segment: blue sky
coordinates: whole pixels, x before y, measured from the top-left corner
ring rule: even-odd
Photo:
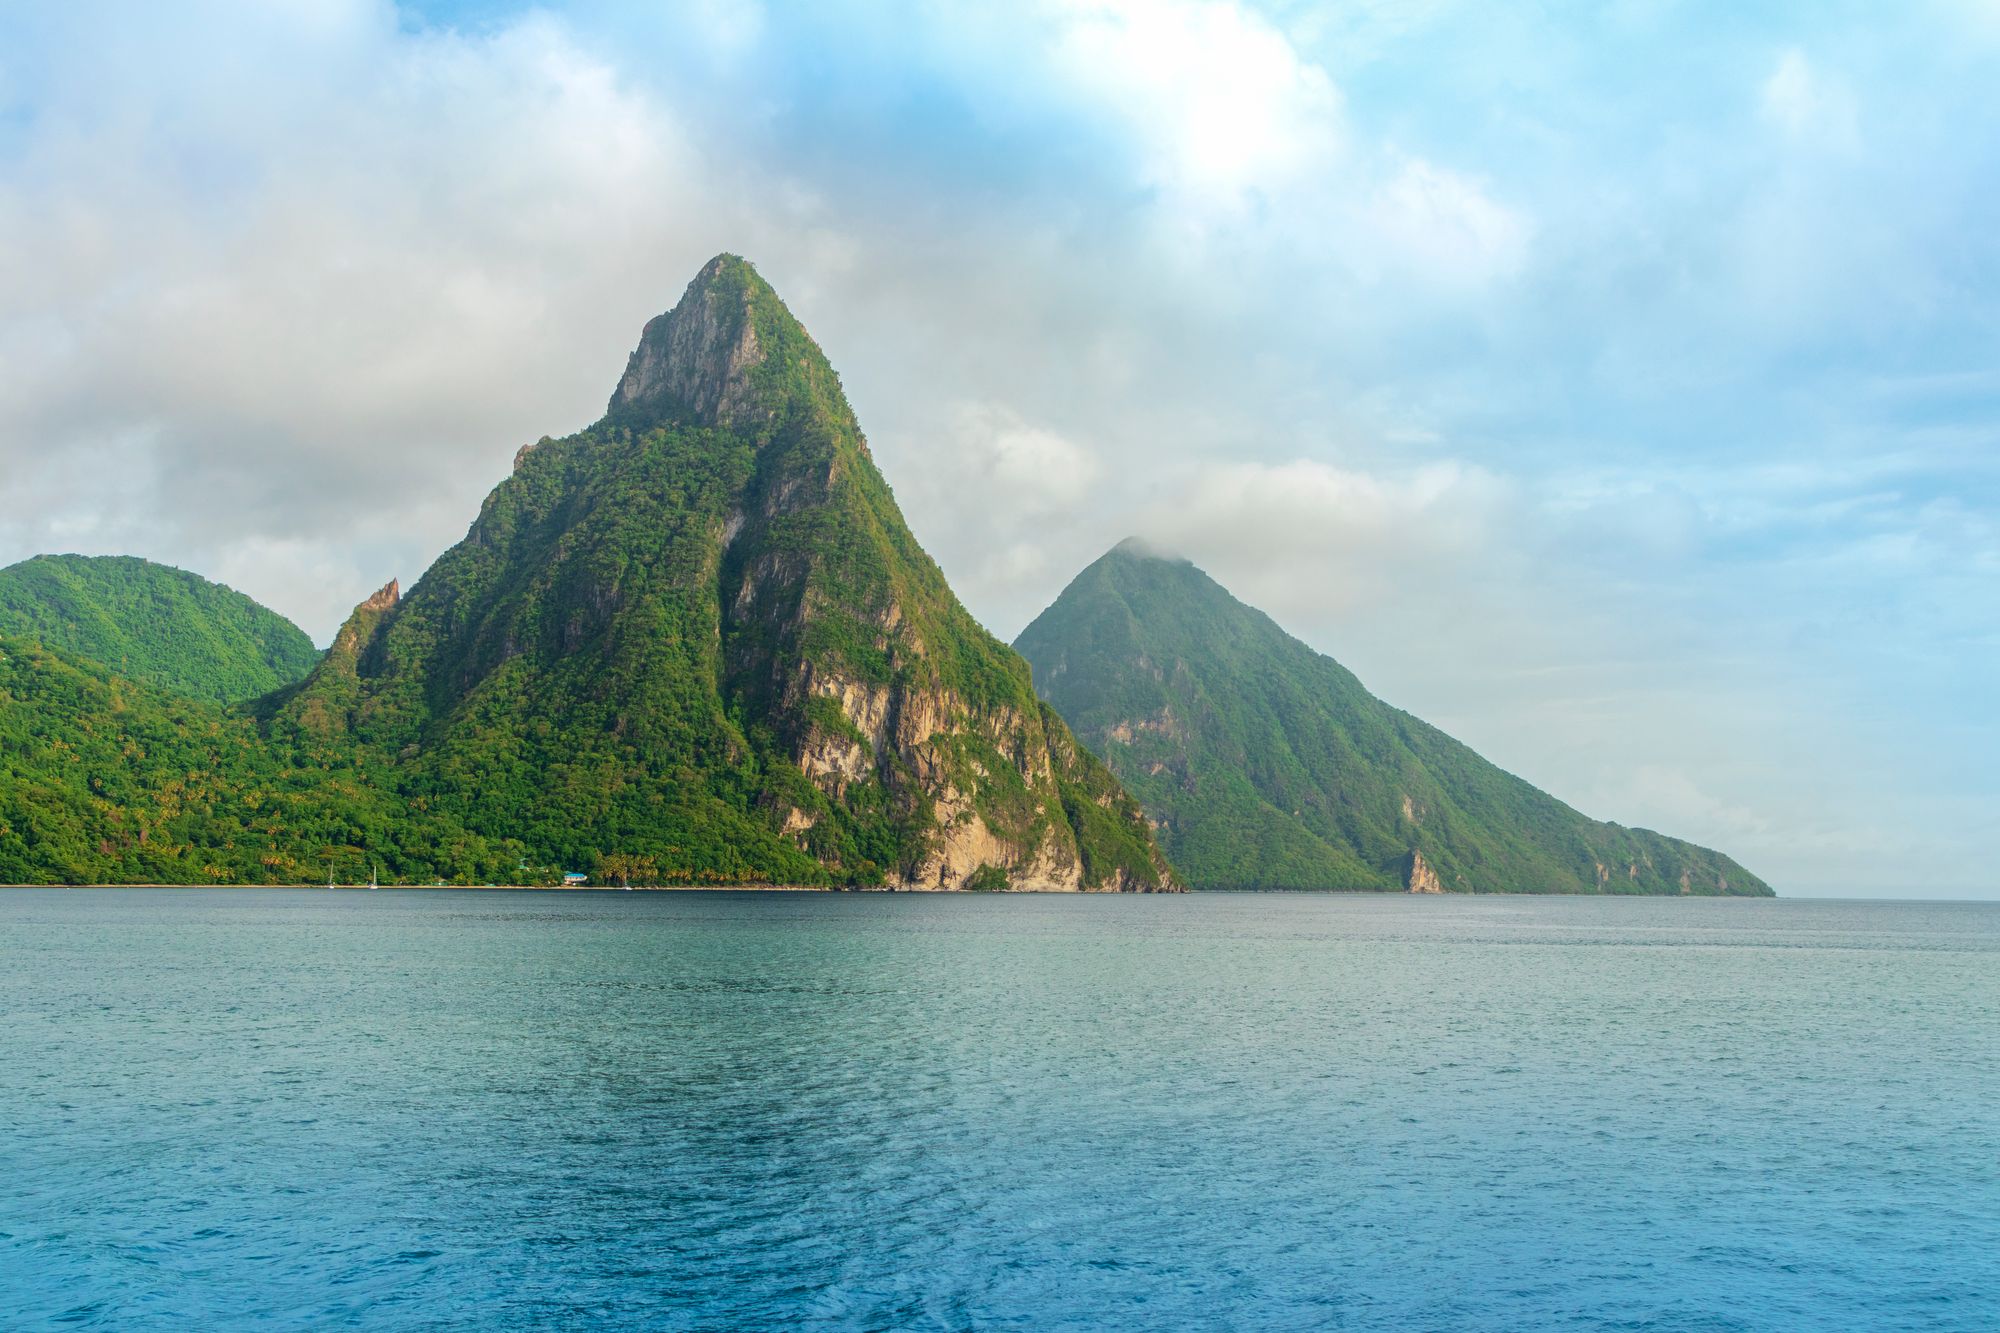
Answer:
[[[1098,552],[1134,531],[1182,550],[1373,686],[1591,813],[1716,843],[1790,891],[1992,894],[2000,823],[2000,123],[2000,3],[1593,5],[1187,3],[410,5],[304,0],[294,5],[48,6],[0,12],[0,463],[10,481],[0,560],[48,549],[135,551],[241,585],[325,638],[346,607],[394,574],[410,580],[457,535],[520,443],[592,420],[640,327],[714,251],[748,254],[827,347],[914,526],[977,615],[1010,637]]]

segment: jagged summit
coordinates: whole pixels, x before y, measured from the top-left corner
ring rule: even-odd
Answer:
[[[1034,694],[1027,663],[974,622],[908,528],[821,350],[748,262],[725,254],[706,264],[671,311],[648,323],[599,424],[522,450],[462,540],[398,600],[388,591],[358,606],[314,676],[270,711],[272,729],[317,757],[365,751],[368,781],[465,829],[467,852],[413,854],[412,865],[459,869],[512,855],[587,864],[604,856],[672,881],[790,881],[933,888],[1165,889],[1174,882],[1135,804]]]
[[[737,256],[724,254],[711,259],[690,283],[679,302],[669,311],[649,321],[607,408],[613,416],[641,413],[664,415],[684,413],[705,424],[723,424],[733,417],[747,395],[749,375],[764,360],[765,350],[758,340],[754,307],[759,297],[771,291],[749,263]]]
[[[751,263],[737,255],[722,254],[706,263],[671,310],[648,322],[607,407],[609,419],[625,422],[674,422],[755,430],[772,426],[791,409],[825,409],[853,423],[836,376],[821,350]]]
[[[389,582],[361,603],[357,609],[365,611],[380,611],[394,608],[400,600],[400,587],[398,579],[392,578]]]
[[[406,593],[393,581],[358,603],[306,677],[232,714],[77,672],[8,643],[0,689],[21,733],[75,742],[49,751],[27,805],[19,783],[0,782],[0,875],[102,882],[291,881],[362,868],[396,882],[551,882],[577,870],[616,883],[778,883],[897,888],[1163,891],[1179,887],[1136,803],[1035,694],[1027,662],[974,621],[909,529],[821,350],[749,264],[727,254],[706,265],[672,311],[648,323],[604,418],[581,432],[522,448],[465,533]]]

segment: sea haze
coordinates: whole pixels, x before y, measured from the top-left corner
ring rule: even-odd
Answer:
[[[965,1328],[1098,1329],[1990,1329],[2000,1322],[2000,905],[1746,900],[1227,895],[1136,897],[244,890],[14,890],[0,894],[0,1279],[15,1327]]]

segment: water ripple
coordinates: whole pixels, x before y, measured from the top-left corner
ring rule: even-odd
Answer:
[[[1982,905],[1218,896],[1144,899],[109,890],[0,893],[0,1300],[10,1328],[1014,1329],[1988,1329],[2000,1325],[2000,910]]]

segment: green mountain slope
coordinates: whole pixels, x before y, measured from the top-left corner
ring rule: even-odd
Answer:
[[[1141,802],[1174,863],[1194,888],[1442,889],[1447,891],[1769,895],[1769,887],[1724,855],[1660,834],[1592,820],[1495,766],[1445,734],[1371,696],[1353,675],[1240,602],[1189,562],[1158,557],[1129,541],[1085,569],[1015,643],[1033,665],[1038,689]]]
[[[350,882],[365,878],[370,865],[420,858],[454,845],[465,864],[498,863],[505,852],[469,842],[464,832],[390,802],[350,765],[297,767],[273,754],[254,722],[215,704],[119,677],[99,663],[47,648],[38,642],[0,636],[0,883],[301,882],[333,873]]]
[[[908,530],[823,353],[746,261],[723,255],[704,267],[673,311],[649,323],[601,422],[578,434],[524,448],[467,533],[404,598],[393,584],[359,607],[308,679],[259,706],[273,746],[299,768],[353,763],[390,799],[530,857],[569,864],[597,861],[667,880],[825,882],[935,888],[1158,889],[1172,881],[1135,804],[1034,694],[1026,662],[973,621]],[[454,864],[446,850],[404,872]]]
[[[185,571],[136,558],[44,554],[0,570],[0,634],[38,641],[60,652],[96,660],[124,677],[217,702],[250,699],[301,679],[320,656],[305,633],[288,620],[238,592]]]

